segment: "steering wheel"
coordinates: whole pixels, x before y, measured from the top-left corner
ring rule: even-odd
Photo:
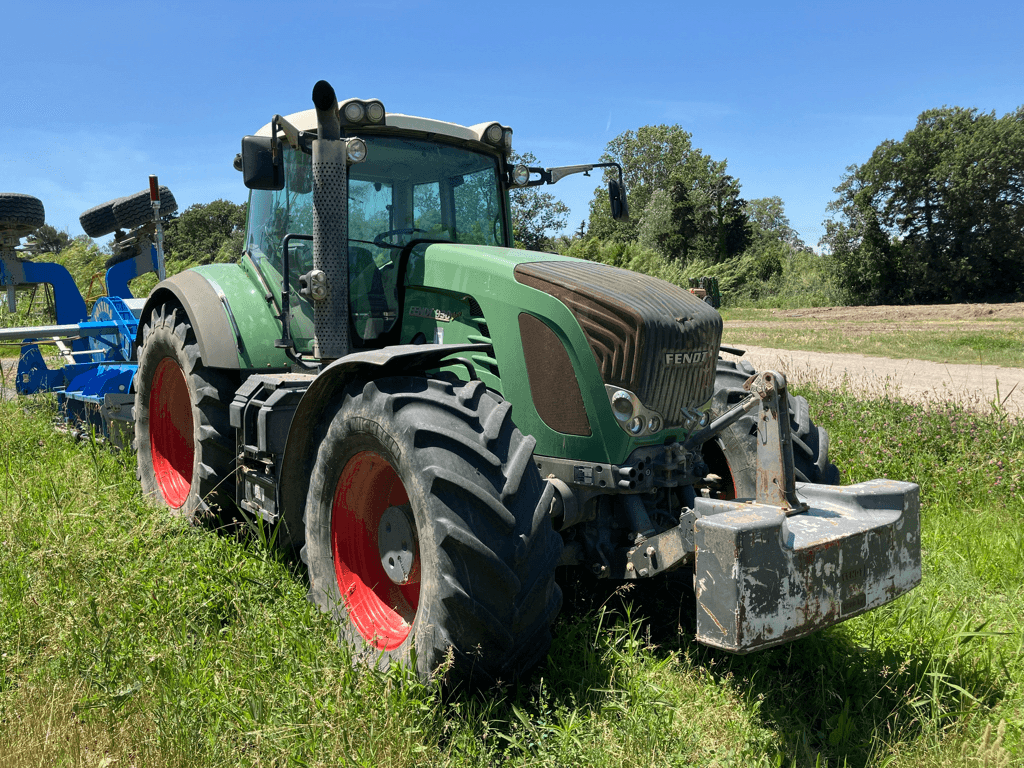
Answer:
[[[379,233],[374,237],[373,244],[382,248],[389,248],[400,251],[404,248],[404,245],[396,244],[388,242],[384,239],[398,235],[409,235],[417,233],[421,233],[428,234],[429,231],[414,227],[410,228],[394,229]]]

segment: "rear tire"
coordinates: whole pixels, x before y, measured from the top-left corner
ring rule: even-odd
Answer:
[[[135,447],[138,457],[137,472],[145,496],[194,522],[215,512],[233,510],[235,489],[234,466],[235,447],[229,420],[228,405],[237,386],[237,377],[203,365],[194,331],[180,308],[163,305],[156,309],[144,327],[138,358],[139,365],[135,380]]]
[[[753,498],[756,493],[756,454],[757,408],[744,416],[731,427],[723,431],[703,448],[704,457],[712,472],[721,476],[724,482],[722,497],[727,498]],[[826,430],[815,425],[810,417],[808,404],[804,396],[788,395],[795,469],[797,481],[833,485],[840,484],[840,470],[828,460],[829,436]],[[716,417],[747,396],[742,384],[757,372],[751,364],[743,360],[735,362],[721,360],[717,362],[712,411]]]
[[[301,554],[309,569],[310,599],[341,622],[341,639],[353,647],[356,659],[368,658],[381,669],[393,663],[412,665],[423,680],[443,666],[448,679],[476,684],[516,678],[546,656],[551,640],[550,627],[561,606],[561,593],[553,578],[561,552],[561,540],[549,522],[552,488],[543,482],[531,457],[535,440],[522,435],[512,422],[509,405],[488,392],[480,381],[460,385],[408,376],[350,383],[333,412],[328,414],[307,497],[305,516],[306,542]],[[398,520],[405,583],[388,576],[389,549],[384,538],[389,520]]]

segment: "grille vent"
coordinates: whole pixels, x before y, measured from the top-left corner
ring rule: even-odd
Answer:
[[[520,313],[519,324],[532,399],[538,414],[547,425],[557,432],[575,435],[590,436],[591,429],[577,378],[566,349],[555,333],[542,321],[527,313]]]
[[[721,316],[711,307],[682,288],[658,279],[599,263],[573,260],[521,264],[516,269],[516,279],[521,283],[554,296],[572,311],[587,338],[604,383],[629,389],[635,393],[647,407],[661,414],[669,427],[683,423],[681,408],[697,408],[709,400],[713,392],[715,368],[722,330]]]
[[[483,311],[476,299],[470,296],[466,296],[470,309],[470,321],[476,325],[479,334],[468,339],[474,342],[491,344],[492,342],[488,326],[484,319]],[[483,367],[494,376],[500,379],[500,372],[495,358],[478,353],[471,356],[473,362]]]

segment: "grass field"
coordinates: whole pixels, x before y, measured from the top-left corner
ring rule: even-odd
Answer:
[[[894,604],[787,646],[740,658],[702,647],[692,640],[692,608],[681,604],[669,585],[655,582],[622,594],[591,584],[569,584],[551,655],[527,682],[479,692],[446,690],[442,678],[424,685],[395,670],[387,674],[353,667],[330,622],[306,601],[304,572],[269,549],[261,531],[243,525],[219,531],[191,527],[143,504],[134,477],[134,458],[53,431],[45,402],[0,402],[0,705],[0,766],[27,766],[484,766],[525,765],[628,766],[993,766],[1024,764],[1024,437],[1020,426],[996,413],[980,415],[934,406],[929,410],[881,397],[860,401],[848,393],[810,389],[811,412],[832,434],[832,455],[848,483],[881,475],[922,484],[924,584]]]
[[[722,311],[726,323],[723,344],[836,353],[853,353],[901,359],[917,359],[948,363],[995,364],[1007,367],[1024,367],[1024,319],[981,320],[974,318],[964,322],[912,322],[888,319],[836,320],[781,317],[769,309],[730,309]]]

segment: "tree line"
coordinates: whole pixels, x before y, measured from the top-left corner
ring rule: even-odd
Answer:
[[[842,296],[857,303],[932,303],[1013,299],[1024,293],[1024,107],[1000,117],[973,109],[946,107],[921,113],[914,128],[901,139],[882,142],[863,165],[851,165],[835,191],[839,197],[829,205],[834,217],[827,222],[823,243],[830,253],[831,273]]]
[[[601,160],[621,163],[633,215],[629,222],[613,221],[603,188],[595,190],[587,220],[572,236],[531,236],[548,249],[630,266],[649,265],[668,275],[685,276],[704,272],[725,278],[730,289],[750,300],[792,293],[813,301],[855,304],[891,304],[1014,300],[1024,295],[1024,107],[1000,117],[973,109],[945,107],[924,112],[903,139],[882,141],[865,163],[850,165],[836,188],[821,242],[823,256],[814,256],[791,226],[779,197],[744,200],[739,180],[728,174],[726,160],[716,161],[692,145],[692,135],[678,125],[650,125],[622,133],[610,142]]]

